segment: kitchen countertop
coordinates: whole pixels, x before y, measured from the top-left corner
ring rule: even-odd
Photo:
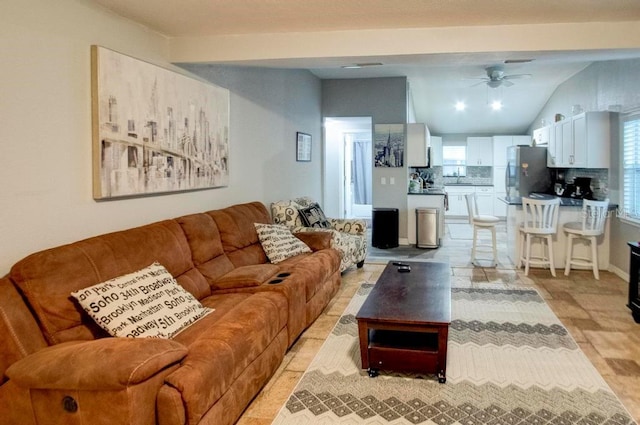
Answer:
[[[494,186],[492,183],[482,184],[461,183],[445,183],[444,186],[478,186],[489,187]]]
[[[419,192],[408,192],[408,195],[439,195],[441,196],[445,194],[444,190],[439,188],[437,189],[433,188],[435,189],[423,189]]]
[[[560,206],[563,207],[569,206],[570,207],[582,207],[583,201],[582,199],[568,198],[560,197]],[[508,205],[522,205],[522,197],[499,197],[498,199],[504,202]],[[529,197],[536,199],[551,199],[557,196],[546,194],[533,194]],[[610,203],[608,209],[617,209],[618,205]]]

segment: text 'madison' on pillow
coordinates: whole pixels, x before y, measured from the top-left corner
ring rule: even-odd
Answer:
[[[145,268],[77,291],[71,294],[95,322],[111,335],[116,337],[171,338],[194,322],[213,311],[213,309],[205,307],[191,294],[179,285],[170,273],[160,264],[156,262]]]

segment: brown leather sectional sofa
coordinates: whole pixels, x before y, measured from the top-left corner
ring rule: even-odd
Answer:
[[[253,202],[198,214],[194,214],[92,238],[32,254],[15,264],[8,275],[0,280],[0,419],[8,424],[233,424],[276,370],[288,349],[305,328],[315,320],[337,291],[340,284],[340,254],[330,247],[330,235],[316,232],[297,235],[314,251],[274,264],[269,262],[258,239],[253,223],[271,223],[269,214],[263,203]],[[70,296],[72,292],[143,268],[156,261],[161,263],[179,283],[204,305],[216,309],[169,340],[145,338],[113,338],[95,324]]]

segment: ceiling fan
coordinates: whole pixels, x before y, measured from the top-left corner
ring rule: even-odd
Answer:
[[[497,88],[501,86],[509,87],[515,84],[509,80],[511,80],[527,78],[531,78],[531,74],[517,74],[505,75],[504,69],[499,66],[493,66],[485,69],[487,77],[477,77],[471,79],[478,79],[483,80],[473,85],[473,86],[484,83],[491,88]]]

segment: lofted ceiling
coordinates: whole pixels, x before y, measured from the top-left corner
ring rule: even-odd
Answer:
[[[518,0],[357,0],[86,0],[147,27],[169,38],[225,36],[339,31],[557,23],[640,21],[640,0]],[[560,84],[595,61],[640,58],[640,49],[604,50],[507,52],[391,55],[380,56],[287,58],[235,61],[224,64],[302,69],[307,69],[320,78],[363,78],[407,76],[417,122],[426,122],[434,134],[518,134],[526,131],[554,91]],[[502,66],[505,74],[531,74],[530,78],[512,80],[513,86],[490,88],[477,78],[487,77],[485,69],[491,66]],[[493,111],[487,103],[497,98],[503,102],[503,110]],[[343,65],[379,63],[383,65],[346,69]],[[457,101],[464,101],[468,108],[459,112],[453,107]],[[519,63],[522,59],[531,59],[531,62]],[[202,67],[210,62],[203,60]],[[504,63],[511,60],[517,63]]]

